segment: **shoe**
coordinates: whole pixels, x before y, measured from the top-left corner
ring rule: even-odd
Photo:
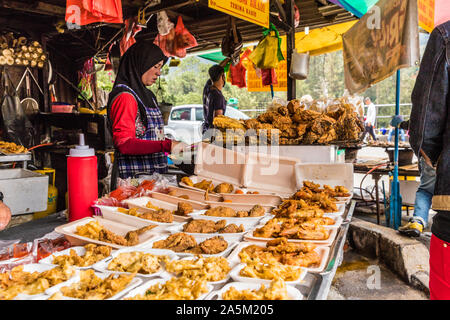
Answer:
[[[419,237],[423,231],[423,226],[420,222],[414,221],[410,221],[412,222],[409,222],[405,225],[401,227],[398,228],[398,231],[402,234],[411,237]]]

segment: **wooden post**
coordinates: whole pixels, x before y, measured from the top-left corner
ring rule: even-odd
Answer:
[[[286,57],[287,63],[287,97],[288,101],[296,98],[296,80],[289,77],[289,72],[291,67],[292,59],[292,53],[295,48],[295,25],[294,12],[295,14],[294,5],[294,0],[285,0],[286,9],[287,23],[291,28],[290,32],[286,33],[287,47]]]

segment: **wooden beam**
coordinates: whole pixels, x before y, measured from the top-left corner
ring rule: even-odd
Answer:
[[[65,7],[58,6],[39,1],[32,1],[31,3],[27,3],[15,1],[7,0],[0,0],[0,7],[6,8],[33,13],[54,16],[65,16]]]

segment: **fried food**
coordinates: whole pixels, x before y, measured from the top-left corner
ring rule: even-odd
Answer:
[[[28,149],[21,145],[18,145],[13,142],[0,141],[0,152],[7,154],[14,154],[27,153],[28,151]]]
[[[214,193],[214,186],[212,182],[213,181],[205,180],[205,179],[197,183],[193,184],[193,187],[201,189],[209,192]]]
[[[214,127],[218,129],[227,130],[225,129],[234,130],[240,130],[245,131],[245,127],[244,127],[243,123],[238,120],[224,116],[225,115],[221,115],[214,117],[213,124]]]
[[[259,205],[255,205],[249,212],[248,216],[251,217],[253,217],[264,216],[265,212],[264,208]]]
[[[76,274],[75,268],[68,265],[63,266],[59,266],[43,272],[27,272],[23,271],[23,265],[15,267],[9,272],[0,274],[0,300],[13,300],[18,294],[35,295],[44,293],[45,290],[58,284],[68,280]]]
[[[288,300],[289,298],[286,287],[286,285],[282,279],[276,279],[271,282],[270,286],[266,290],[266,287],[262,284],[258,290],[244,290],[240,291],[236,289],[232,286],[227,291],[222,294],[222,299],[225,300]]]
[[[228,247],[228,243],[224,240],[222,236],[217,236],[207,239],[199,244],[198,245],[194,237],[185,233],[181,232],[170,235],[167,239],[157,241],[153,244],[153,248],[158,249],[168,249],[177,252],[196,254],[215,254],[219,253],[223,251]]]
[[[130,298],[125,299],[127,300],[196,300],[202,295],[208,292],[207,282],[204,278],[200,279],[192,280],[188,278],[184,277],[178,278],[174,277],[164,283],[159,283],[152,286],[147,289],[144,295],[140,294]]]
[[[140,214],[138,217],[145,219],[163,223],[172,223],[174,219],[172,212],[169,210],[164,209],[160,209],[155,212],[148,212]]]
[[[62,287],[60,290],[63,296],[79,299],[88,300],[102,300],[110,298],[126,288],[135,276],[135,274],[125,275],[127,274],[121,274],[117,276],[112,274],[103,279],[97,276],[94,270],[88,269],[80,272],[80,281],[69,286]],[[53,301],[59,297],[54,295],[48,299]]]
[[[219,193],[232,193],[234,190],[234,186],[228,183],[220,183],[215,187],[214,192]]]
[[[285,237],[289,239],[308,240],[324,240],[328,239],[330,234],[329,230],[325,229],[322,224],[320,218],[307,219],[303,220],[297,219],[288,219],[280,225],[279,220],[275,218],[268,221],[263,227],[254,229],[253,237],[272,238]]]
[[[211,220],[197,219],[199,220],[193,220],[189,222],[183,226],[183,231],[189,233],[235,233],[244,232],[244,228],[243,225],[238,226],[234,224],[226,225],[226,221],[222,220],[215,222]]]
[[[66,266],[87,267],[92,265],[99,261],[104,259],[111,254],[112,248],[108,246],[105,246],[93,244],[88,244],[84,246],[86,251],[84,255],[79,256],[74,249],[70,249],[70,250],[68,255],[60,255],[54,257],[52,263],[61,266]]]
[[[231,208],[222,206],[215,207],[210,209],[205,212],[205,215],[209,216],[226,217],[255,217],[264,216],[265,212],[264,208],[259,205],[255,205],[251,210],[247,211],[237,211],[237,212]]]
[[[151,201],[148,201],[146,205],[147,208],[155,210],[159,210],[162,209],[152,204]]]
[[[324,211],[320,209],[318,205],[309,205],[306,201],[302,200],[295,200],[289,199],[291,200],[284,200],[277,208],[272,210],[272,214],[274,214],[276,218],[308,218],[323,217]]]
[[[183,177],[181,178],[181,182],[182,182],[187,185],[193,187],[194,185],[192,181],[189,177]]]
[[[147,274],[152,274],[157,272],[161,270],[161,262],[166,262],[169,258],[166,256],[160,256],[137,251],[133,252],[124,252],[119,254],[108,264],[107,269],[111,271],[126,272],[132,273]]]
[[[301,268],[296,267],[288,265],[284,265],[279,263],[268,264],[248,263],[240,270],[239,275],[246,277],[270,280],[280,279],[284,281],[297,281],[300,277],[303,272]]]
[[[320,257],[318,253],[313,250],[317,247],[314,244],[305,242],[306,243],[289,243],[286,238],[282,237],[266,242],[266,248],[255,245],[251,245],[244,248],[241,251],[238,255],[242,263],[254,263],[271,264],[278,263],[302,267],[310,267],[317,266],[320,262]]]
[[[190,203],[184,202],[178,202],[177,210],[175,211],[174,212],[175,215],[186,216],[194,211],[192,206]]]
[[[175,273],[177,277],[184,277],[192,280],[205,279],[209,282],[214,282],[224,280],[227,276],[231,269],[227,259],[222,257],[208,257],[196,256],[194,260],[176,260],[166,263],[165,269],[169,272]]]

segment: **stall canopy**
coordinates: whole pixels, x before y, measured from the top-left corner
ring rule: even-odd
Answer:
[[[338,5],[347,10],[359,18],[360,18],[369,11],[372,6],[378,2],[378,0],[329,0],[329,1]]]

